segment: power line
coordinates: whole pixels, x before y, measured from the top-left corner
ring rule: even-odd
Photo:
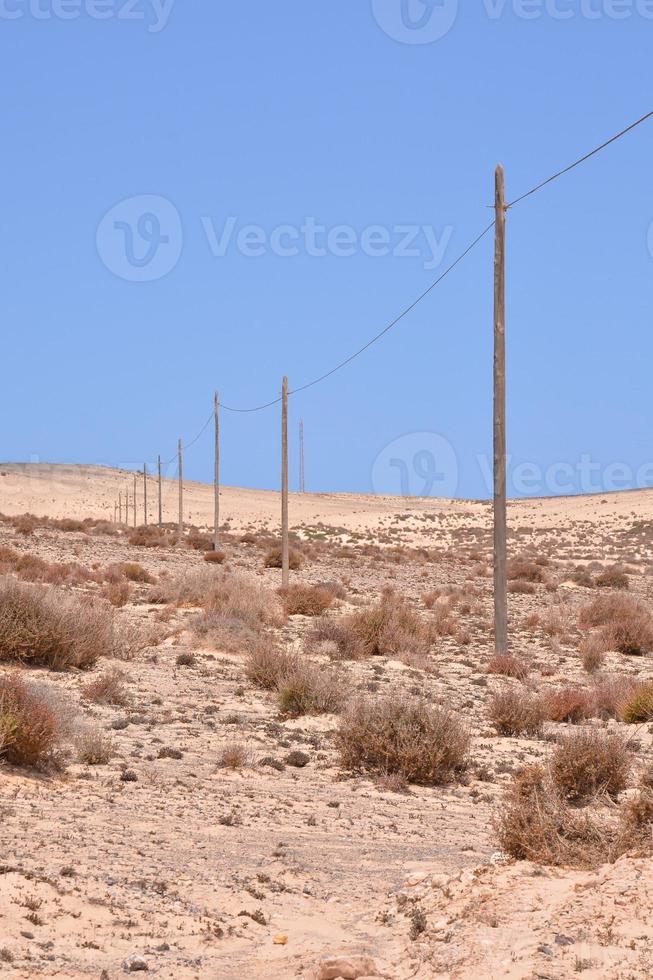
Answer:
[[[443,273],[426,288],[423,292],[392,321],[362,347],[328,371],[309,382],[289,391],[289,396],[306,390],[322,382],[352,362],[375,344],[403,319],[443,280],[448,276],[469,253],[476,247],[494,226],[494,219],[467,247],[447,268]],[[281,396],[262,405],[249,408],[235,408],[222,404],[223,408],[230,412],[247,413],[257,412],[272,406],[280,402]]]
[[[514,200],[505,207],[508,209],[514,207],[525,199],[533,195],[540,190],[560,177],[568,173],[600,152],[652,117],[653,117],[653,110],[647,113],[643,116],[568,166],[554,174]]]

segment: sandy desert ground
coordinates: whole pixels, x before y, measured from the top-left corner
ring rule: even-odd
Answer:
[[[278,494],[226,488],[221,495],[223,564],[206,562],[213,489],[190,483],[185,487],[189,533],[182,544],[170,532],[157,541],[108,524],[118,492],[132,485],[133,474],[91,467],[4,464],[0,466],[0,569],[5,576],[80,605],[92,602],[111,616],[119,641],[89,669],[51,669],[8,654],[0,626],[0,674],[33,684],[64,719],[58,765],[29,768],[0,760],[0,976],[108,979],[142,971],[169,980],[428,978],[643,978],[653,975],[653,802],[629,847],[616,847],[613,830],[636,803],[650,803],[653,777],[653,717],[627,724],[614,691],[620,684],[647,691],[653,680],[648,637],[652,591],[653,492],[517,502],[510,505],[511,639],[518,677],[487,672],[492,656],[491,512],[488,503],[309,494],[291,497],[291,521],[300,567],[291,574],[292,585],[320,586],[330,594],[329,623],[340,624],[378,604],[407,611],[416,640],[387,640],[367,656],[340,656],[320,617],[281,611],[253,626],[238,613],[217,613],[193,593],[201,586],[263,596],[261,608],[279,610],[280,571],[264,564],[278,530]],[[504,849],[496,824],[521,770],[538,765],[547,773],[559,742],[582,731],[623,739],[629,761],[622,787],[568,802],[568,820],[595,820],[604,836],[578,835],[579,860],[518,860]],[[416,703],[444,708],[470,736],[466,763],[435,784],[413,782],[391,768],[346,766],[339,734],[350,703]],[[258,687],[249,668],[257,631],[282,654],[310,665],[339,691],[337,703],[292,712],[278,690]],[[644,646],[634,655],[604,645],[589,670],[587,608],[607,596],[636,603]],[[506,691],[519,704],[547,704],[540,725],[510,735],[495,724],[494,700]],[[165,483],[165,520],[176,517],[176,484]],[[149,520],[156,520],[156,482],[149,487]],[[563,828],[555,841],[577,843]],[[564,698],[577,707],[553,711]],[[44,520],[14,519],[29,512]]]

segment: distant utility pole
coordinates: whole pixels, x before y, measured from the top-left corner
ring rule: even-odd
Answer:
[[[129,489],[127,489],[125,493],[125,518],[124,522],[127,527],[129,524]]]
[[[499,165],[496,169],[495,180],[495,247],[494,270],[494,592],[495,614],[495,648],[497,653],[505,655],[508,651],[507,556],[506,442],[506,391],[505,368],[505,230],[506,216],[504,174],[503,167]]]
[[[299,424],[299,490],[303,495],[305,492],[305,470],[304,447],[304,424],[302,419]]]
[[[117,522],[117,504],[118,503],[114,502],[114,510],[113,523],[116,524]]]
[[[135,529],[137,526],[137,476],[134,472],[133,481],[133,525]]]
[[[148,522],[148,515],[147,492],[147,464],[144,464],[143,469],[144,491],[144,525],[147,526]]]
[[[162,525],[162,489],[161,466],[161,458],[159,454],[157,458],[158,478],[158,525],[161,529]]]
[[[216,553],[219,549],[219,521],[220,517],[219,494],[220,489],[219,476],[219,400],[218,393],[215,391],[214,400],[214,550]]]
[[[288,478],[288,378],[284,376],[282,386],[282,507],[282,587],[286,588],[289,584],[289,526],[288,491],[289,487]]]
[[[178,439],[178,478],[179,500],[178,537],[179,535],[179,540],[183,540],[183,461],[182,440]]]
[[[118,504],[119,522],[121,525],[122,523],[122,494],[123,493],[119,492]]]

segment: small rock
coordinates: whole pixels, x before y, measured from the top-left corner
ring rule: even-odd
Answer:
[[[125,972],[147,972],[149,968],[147,963],[143,957],[138,955],[132,955],[123,962],[123,968]]]
[[[575,940],[563,934],[557,934],[554,940],[557,945],[562,946],[569,946],[575,944]]]
[[[273,938],[273,945],[286,945],[288,941],[288,936],[284,935],[278,935]]]
[[[554,954],[552,947],[546,944],[540,944],[537,948],[539,952],[547,956],[553,956]]]
[[[371,958],[363,956],[326,958],[320,963],[316,976],[316,980],[361,980],[366,977],[379,975],[375,963]]]

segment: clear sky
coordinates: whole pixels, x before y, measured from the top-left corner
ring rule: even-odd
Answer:
[[[332,0],[239,0],[0,0],[2,103],[2,459],[135,465],[174,455],[178,436],[190,440],[209,416],[214,387],[230,405],[251,405],[276,397],[285,372],[294,388],[329,369],[376,333],[431,282],[492,217],[494,166],[503,162],[510,199],[652,108],[653,1],[647,0]],[[653,120],[508,214],[507,328],[511,494],[653,483],[653,444],[651,366],[653,359]],[[380,344],[327,382],[291,399],[291,486],[297,483],[297,424],[305,420],[307,489],[488,496],[487,463],[491,450],[492,240],[490,236]],[[279,414],[276,406],[257,415],[223,415],[222,478],[231,485],[278,487]],[[190,478],[212,478],[210,431],[187,454],[185,469]]]

